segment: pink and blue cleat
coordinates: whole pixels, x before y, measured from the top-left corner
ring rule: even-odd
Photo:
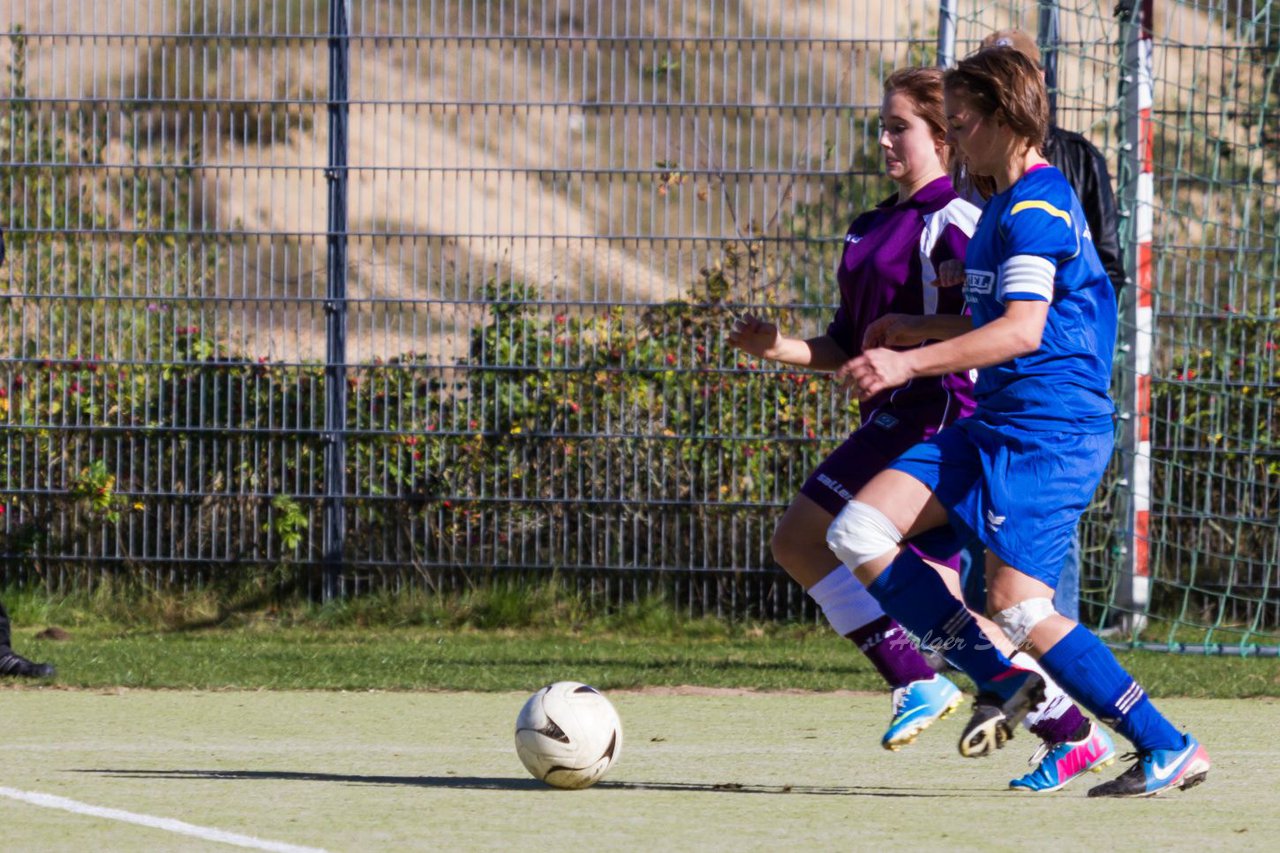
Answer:
[[[1115,779],[1092,788],[1087,794],[1091,797],[1145,797],[1154,796],[1175,788],[1185,790],[1201,783],[1207,778],[1210,760],[1206,750],[1192,735],[1185,734],[1181,745],[1174,749],[1160,749],[1131,754],[1137,761],[1127,770]]]
[[[895,688],[892,695],[893,718],[882,739],[882,746],[893,752],[914,741],[922,731],[936,721],[944,718],[954,711],[963,701],[963,694],[950,680],[939,674],[931,678],[914,681],[904,687]]]
[[[1088,772],[1098,773],[1116,761],[1116,753],[1113,741],[1107,732],[1096,723],[1091,722],[1087,735],[1079,740],[1052,744],[1042,743],[1029,761],[1035,768],[1032,772],[1010,782],[1010,789],[1047,793],[1059,790],[1071,781]]]

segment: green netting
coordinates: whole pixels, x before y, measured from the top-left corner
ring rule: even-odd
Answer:
[[[1153,604],[1161,639],[1233,644],[1277,644],[1280,487],[1280,346],[1278,271],[1280,198],[1277,194],[1277,64],[1280,59],[1280,9],[1268,1],[1204,7],[1162,3],[1157,32],[1153,142],[1157,228],[1155,252],[1155,347],[1153,353],[1153,474],[1152,561],[1157,580]]]
[[[965,55],[993,28],[1051,32],[1058,123],[1089,135],[1112,163],[1132,242],[1136,172],[1120,169],[1134,125],[1122,97],[1127,26],[1110,0],[1069,3],[805,2],[646,4],[431,3],[354,4],[348,67],[325,38],[327,3],[122,3],[120,27],[49,4],[10,4],[0,91],[15,106],[0,120],[1,226],[11,240],[1,317],[0,565],[9,581],[80,586],[112,573],[182,585],[276,563],[310,581],[337,551],[346,592],[473,582],[477,576],[572,573],[612,605],[661,588],[699,612],[816,618],[809,600],[771,561],[772,526],[817,459],[846,437],[855,412],[816,377],[742,359],[723,344],[732,311],[768,312],[795,334],[819,333],[833,312],[833,266],[849,216],[887,194],[875,138],[881,80],[890,68],[935,57],[940,4],[958,10],[956,55]],[[1211,651],[1280,651],[1277,222],[1279,8],[1256,2],[1159,4],[1154,29],[1154,274],[1148,602],[1131,608],[1128,572],[1134,548],[1132,447],[1122,449],[1083,526],[1085,619],[1096,627],[1124,625],[1116,641]],[[351,181],[344,262],[328,254],[329,70],[347,67]],[[1134,383],[1135,326],[1128,323],[1115,387]],[[346,312],[342,355],[330,355],[336,311]],[[327,299],[331,272],[346,275],[346,299]],[[340,435],[346,455],[326,452]]]
[[[1271,2],[1218,4],[1156,3],[1152,52],[1153,267],[1154,315],[1151,349],[1151,502],[1149,535],[1150,601],[1135,607],[1127,604],[1132,470],[1122,448],[1082,530],[1085,552],[1082,598],[1084,616],[1097,626],[1113,626],[1117,642],[1199,653],[1277,653],[1280,649],[1280,348],[1280,315],[1277,169],[1280,165],[1277,72],[1280,61],[1280,7]],[[1041,15],[1057,4],[1057,115],[1060,125],[1086,133],[1108,156],[1123,214],[1131,213],[1135,177],[1123,167],[1127,116],[1120,83],[1129,24],[1110,2],[1001,5],[962,15],[958,32],[960,56],[989,30],[1012,25],[1044,33]],[[1139,339],[1131,323],[1122,329],[1116,390],[1131,387]],[[1122,228],[1122,245],[1134,240],[1134,228]]]

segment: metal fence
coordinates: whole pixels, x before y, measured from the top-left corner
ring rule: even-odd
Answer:
[[[772,525],[813,464],[846,435],[856,411],[817,376],[751,363],[723,345],[728,318],[746,306],[774,313],[795,334],[817,333],[832,313],[834,256],[849,216],[887,194],[875,142],[881,80],[895,65],[935,62],[940,35],[952,33],[961,56],[992,28],[1018,25],[1043,37],[1060,123],[1089,134],[1115,167],[1121,199],[1139,176],[1124,173],[1126,56],[1135,12],[1107,4],[836,3],[386,2],[127,0],[106,11],[98,3],[8,1],[0,9],[7,110],[0,128],[8,260],[4,276],[0,484],[8,577],[63,588],[125,573],[155,583],[197,583],[277,565],[325,597],[408,584],[439,586],[493,572],[571,574],[613,602],[661,587],[695,611],[812,617],[803,596],[770,562]],[[1134,530],[1132,459],[1121,458],[1085,524],[1087,613],[1099,622],[1126,607],[1120,584],[1133,570],[1133,542],[1151,543],[1151,613],[1168,615],[1171,631],[1208,628],[1210,639],[1253,642],[1280,623],[1277,466],[1275,13],[1271,3],[1161,3],[1155,49],[1155,337],[1151,528]],[[1129,207],[1124,238],[1132,244],[1142,210]]]

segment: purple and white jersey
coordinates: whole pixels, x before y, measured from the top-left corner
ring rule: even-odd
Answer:
[[[980,209],[957,196],[949,177],[943,176],[919,190],[911,199],[899,204],[896,195],[856,218],[849,228],[837,274],[841,299],[839,308],[826,333],[852,358],[862,353],[862,340],[867,326],[885,314],[965,314],[963,288],[936,288],[937,268],[944,260],[964,260],[967,244],[976,227]],[[863,424],[887,406],[900,418],[905,414],[940,427],[973,411],[972,381],[966,374],[951,374],[941,377],[918,378],[900,388],[887,390],[861,404]]]

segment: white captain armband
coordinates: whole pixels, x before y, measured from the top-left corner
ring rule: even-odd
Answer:
[[[1018,298],[1041,299],[1048,302],[1052,301],[1056,268],[1053,262],[1043,257],[1032,255],[1016,255],[1005,262],[1000,269],[1000,284],[998,296],[1002,301],[1015,294]]]

